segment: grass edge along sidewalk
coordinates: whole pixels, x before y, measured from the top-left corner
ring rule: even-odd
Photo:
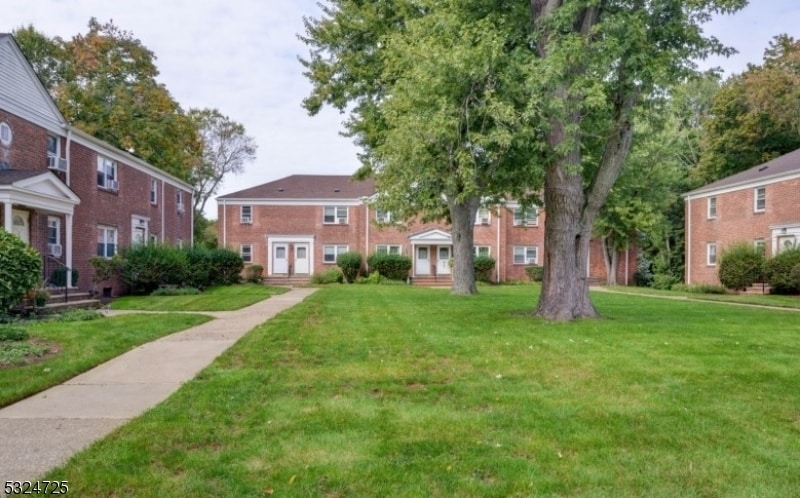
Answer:
[[[800,486],[800,395],[795,387],[800,381],[800,324],[795,313],[603,293],[592,296],[605,318],[565,324],[543,322],[529,317],[536,299],[534,286],[482,288],[480,296],[453,297],[446,290],[374,286],[340,286],[320,290],[303,303],[255,329],[162,404],[47,475],[49,479],[71,479],[79,496],[175,496],[189,494],[221,496],[553,496],[791,496]]]

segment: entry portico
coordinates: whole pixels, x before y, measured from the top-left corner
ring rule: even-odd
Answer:
[[[414,276],[431,276],[450,275],[451,271],[450,264],[450,260],[452,256],[452,237],[450,233],[440,229],[431,229],[410,236],[409,239],[412,249],[413,259],[413,272]]]

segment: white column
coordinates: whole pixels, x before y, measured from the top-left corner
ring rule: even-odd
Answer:
[[[72,287],[72,281],[73,251],[73,214],[65,214],[65,235],[66,239],[65,256],[65,260],[67,268],[66,277],[66,283],[68,287]]]
[[[4,203],[4,227],[6,232],[12,233],[13,229],[13,223],[12,206],[11,202],[6,202],[8,203]]]

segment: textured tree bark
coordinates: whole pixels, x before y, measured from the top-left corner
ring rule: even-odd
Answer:
[[[601,241],[603,250],[604,262],[607,277],[606,280],[606,284],[610,286],[617,285],[618,251],[615,250],[613,242],[610,238],[604,236]]]
[[[479,198],[473,197],[462,202],[450,201],[449,206],[452,222],[452,232],[454,264],[452,270],[452,282],[451,293],[457,295],[464,295],[477,294],[473,261],[473,239],[475,219],[480,202]]]

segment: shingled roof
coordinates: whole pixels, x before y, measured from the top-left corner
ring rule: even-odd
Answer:
[[[769,161],[746,170],[719,180],[685,194],[686,197],[711,193],[721,190],[757,183],[769,183],[779,181],[788,176],[800,175],[800,149],[798,149]]]
[[[219,200],[250,200],[261,199],[265,200],[278,199],[282,200],[299,199],[357,199],[375,194],[374,180],[354,181],[350,175],[292,175],[287,177],[226,195],[218,197]]]

